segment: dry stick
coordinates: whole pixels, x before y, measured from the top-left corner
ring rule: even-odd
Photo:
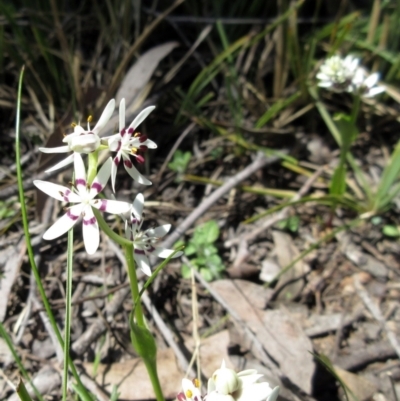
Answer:
[[[279,156],[266,156],[260,152],[253,162],[236,175],[227,180],[225,184],[217,189],[210,195],[194,210],[186,218],[167,239],[162,242],[161,246],[167,248],[172,246],[192,225],[200,217],[223,196],[236,186],[255,172],[264,167],[280,160]]]
[[[357,277],[354,277],[353,281],[358,295],[368,309],[372,314],[375,319],[380,323],[386,332],[389,341],[396,353],[400,359],[400,345],[393,330],[391,330],[379,307],[373,302],[368,293]]]
[[[157,174],[155,181],[156,189],[155,187],[154,192],[156,192],[158,186],[161,178],[168,164],[172,158],[173,155],[178,148],[181,143],[185,138],[192,130],[196,125],[197,124],[193,122],[184,130],[176,141],[174,145],[171,149],[165,160],[158,173]]]
[[[275,224],[277,222],[287,217],[288,212],[291,205],[289,204],[285,207],[278,213],[266,220],[262,225],[251,232],[245,235],[234,238],[229,240],[224,243],[225,247],[228,248],[241,242],[242,241],[250,241],[254,239],[268,228]],[[308,192],[310,188],[322,173],[325,167],[320,167],[304,184],[300,189],[296,195],[291,199],[290,204],[297,201]]]

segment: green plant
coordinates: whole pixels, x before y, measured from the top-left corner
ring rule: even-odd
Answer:
[[[280,220],[276,225],[276,227],[282,230],[286,230],[290,232],[295,233],[298,231],[299,227],[300,219],[299,217],[295,215],[296,216],[291,216],[287,218]]]
[[[194,266],[201,274],[205,280],[210,281],[220,278],[225,268],[219,255],[218,254],[218,250],[214,244],[218,238],[220,233],[218,225],[213,219],[195,228],[193,236],[189,241],[184,251],[186,256],[190,257],[190,264]],[[181,269],[183,278],[190,278],[190,268],[187,264],[183,264]]]
[[[191,152],[188,151],[184,152],[180,150],[178,150],[174,153],[172,161],[168,164],[168,167],[173,171],[179,174],[178,175],[178,176],[184,174],[186,170],[192,156]]]

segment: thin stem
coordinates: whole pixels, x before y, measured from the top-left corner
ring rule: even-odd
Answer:
[[[70,357],[69,353],[70,345],[70,333],[72,309],[71,303],[72,293],[72,277],[73,255],[73,229],[68,230],[67,272],[66,293],[65,325],[64,340],[64,362],[63,381],[62,392],[63,400],[67,400],[68,384],[68,366]]]
[[[90,186],[92,183],[95,178],[97,174],[98,158],[98,152],[97,150],[93,152],[88,154],[88,165],[87,182]]]
[[[139,298],[139,288],[136,273],[136,268],[134,259],[133,255],[134,251],[133,243],[131,242],[128,244],[123,246],[125,254],[125,258],[127,263],[127,268],[129,277],[132,299],[134,301]],[[140,300],[134,305],[135,311],[136,324],[141,327],[146,327],[144,322],[143,311]]]
[[[128,245],[132,245],[131,241],[119,235],[112,230],[105,221],[101,213],[98,209],[94,208],[92,208],[92,210],[95,216],[100,227],[105,233],[108,237],[117,243],[122,246]]]
[[[18,93],[16,117],[16,146],[15,150],[16,154],[17,177],[19,197],[24,233],[29,260],[32,272],[35,278],[41,298],[52,327],[59,343],[64,349],[64,342],[52,311],[44,289],[38,269],[35,260],[30,236],[23,184],[21,164],[20,159],[20,122],[21,100],[22,86],[24,67],[21,71],[18,89]],[[84,396],[85,401],[92,399],[87,390],[83,385],[81,381],[78,373],[71,359],[69,361],[69,366],[81,392]]]
[[[143,358],[146,368],[152,384],[153,388],[157,401],[165,401],[162,391],[158,376],[157,371],[156,359],[151,359]]]

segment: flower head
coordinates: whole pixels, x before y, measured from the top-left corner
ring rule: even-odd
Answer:
[[[58,200],[74,204],[67,207],[67,212],[48,229],[43,236],[44,239],[51,240],[60,236],[66,232],[76,224],[78,220],[82,217],[83,227],[83,237],[86,250],[88,254],[93,254],[97,249],[99,245],[99,229],[97,221],[92,209],[93,208],[113,214],[120,214],[129,211],[130,207],[129,203],[120,201],[101,199],[95,197],[102,191],[110,176],[112,162],[110,157],[102,166],[97,175],[91,184],[87,184],[85,167],[80,153],[76,153],[74,159],[75,182],[72,190],[64,186],[45,181],[35,180],[34,185],[46,194]]]
[[[262,401],[275,401],[279,393],[279,386],[272,389],[267,382],[258,383],[258,380],[264,375],[258,374],[256,370],[247,370],[237,373],[233,369],[226,368],[224,360],[220,369],[216,370],[208,382],[207,396],[201,397],[200,386],[198,380],[191,381],[187,379],[182,379],[182,392],[177,395],[177,401]]]
[[[318,86],[326,88],[336,93],[345,92],[353,93],[365,97],[372,97],[386,90],[383,86],[377,85],[379,78],[379,73],[369,74],[363,67],[359,66],[359,60],[353,56],[349,55],[344,58],[336,55],[329,58],[322,64],[318,73],[316,76],[319,80]]]
[[[200,388],[200,384],[199,380],[195,379],[192,381],[186,378],[182,379],[182,389],[183,391],[178,394],[177,397],[178,401],[202,401],[203,397],[202,399]]]
[[[264,400],[271,401],[275,401],[279,392],[279,387],[271,388],[267,382],[257,382],[263,376],[257,373],[257,371],[253,369],[244,371],[237,373],[231,369],[226,368],[224,360],[220,369],[216,370],[208,382],[208,391],[204,401],[260,401]]]
[[[87,130],[86,130],[79,124],[74,126],[74,132],[64,137],[63,141],[67,145],[53,148],[39,148],[39,150],[45,153],[60,153],[75,152],[48,170],[46,171],[49,172],[61,168],[73,162],[74,160],[74,153],[82,153],[87,154],[97,150],[101,143],[99,133],[109,120],[115,108],[115,100],[111,99],[105,108],[99,120],[93,129],[90,128],[90,121],[88,121]]]
[[[141,227],[143,222],[142,217],[144,202],[144,198],[142,194],[138,194],[132,204],[128,219],[126,221],[126,237],[132,241],[134,246],[134,258],[137,264],[146,275],[151,276],[151,271],[149,259],[150,254],[164,259],[170,257],[174,252],[174,250],[166,249],[156,245],[160,238],[164,237],[169,231],[172,225],[166,224],[155,228],[151,228],[141,232]],[[173,257],[178,257],[183,253],[178,251]]]
[[[119,132],[116,134],[104,139],[108,141],[109,150],[117,153],[113,160],[111,176],[112,187],[115,193],[115,181],[117,172],[117,168],[122,159],[126,172],[136,181],[145,185],[151,185],[151,182],[141,174],[140,174],[131,161],[130,156],[134,156],[138,163],[144,163],[144,158],[143,153],[149,148],[156,148],[157,146],[154,142],[147,138],[148,137],[135,130],[155,108],[155,106],[150,106],[140,112],[130,125],[126,129],[125,122],[125,99],[122,99],[119,108]]]
[[[321,66],[317,75],[317,77],[320,81],[318,86],[330,89],[335,92],[340,92],[347,91],[353,79],[359,64],[359,59],[349,55],[343,59],[342,57],[336,55],[327,59]]]

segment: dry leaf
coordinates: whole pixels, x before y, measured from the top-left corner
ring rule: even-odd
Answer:
[[[245,289],[247,292],[251,287],[246,287],[241,280],[220,280],[211,283],[211,287],[222,297],[232,311],[236,313],[247,326],[252,330],[266,351],[279,365],[281,370],[290,380],[307,393],[311,394],[311,381],[315,368],[313,358],[310,353],[313,349],[311,342],[295,319],[284,309],[277,311],[270,310],[266,311],[259,310],[251,299],[255,292],[250,290],[249,294],[244,293]],[[258,357],[256,350],[253,354]]]
[[[139,57],[136,63],[131,67],[122,81],[121,85],[116,95],[116,104],[118,104],[122,98],[125,98],[127,107],[128,109],[135,99],[146,86],[158,65],[161,60],[170,53],[173,49],[179,45],[178,42],[172,41],[158,46],[154,47]]]
[[[287,282],[291,284],[286,285],[282,291],[278,295],[277,299],[288,301],[298,296],[301,292],[304,286],[304,279],[302,278],[309,270],[308,265],[302,260],[300,260],[289,270],[279,278],[278,286],[280,286]],[[272,234],[275,245],[275,250],[280,267],[283,268],[293,261],[300,254],[297,248],[293,243],[293,241],[290,235],[282,232],[273,230]]]

